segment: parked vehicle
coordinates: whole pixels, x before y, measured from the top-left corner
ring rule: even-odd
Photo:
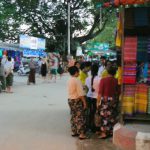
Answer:
[[[18,75],[21,75],[19,76],[24,75],[28,75],[30,71],[29,66],[28,64],[24,65],[20,65],[19,67],[19,70],[17,71]]]

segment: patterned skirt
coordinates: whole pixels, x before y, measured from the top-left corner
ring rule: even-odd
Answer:
[[[118,104],[118,100],[116,98],[108,97],[106,98],[102,98],[101,100],[101,104],[97,110],[96,116],[97,115],[98,115],[99,115],[99,119],[98,116],[96,118],[97,119],[96,121],[96,125],[100,127],[100,131],[103,132],[104,132],[108,135],[112,135],[113,131],[113,128],[117,121],[118,110],[117,108]]]
[[[71,111],[71,121],[70,119],[72,133],[74,134],[78,134],[85,133],[86,127],[86,121],[85,110],[83,109],[83,105],[82,101],[78,99],[75,99],[71,100],[73,99],[68,99],[68,103]]]

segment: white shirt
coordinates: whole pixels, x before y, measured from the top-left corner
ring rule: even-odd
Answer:
[[[6,55],[5,57],[4,55],[1,61],[1,62],[4,66],[7,61]]]
[[[9,72],[8,73],[10,72],[13,73],[13,65],[11,61],[7,61],[4,66],[5,72]]]
[[[105,66],[101,65],[99,68],[98,72],[98,76],[101,77],[103,70],[104,72]]]
[[[96,98],[97,98],[98,94],[99,85],[100,81],[100,77],[99,76],[95,76],[94,80],[93,81],[93,87],[95,91],[93,92],[92,93],[91,81],[92,77],[90,77],[86,78],[85,84],[88,88],[89,89],[87,95],[87,97]]]

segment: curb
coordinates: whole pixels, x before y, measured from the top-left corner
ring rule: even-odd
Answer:
[[[118,123],[114,126],[113,135],[113,144],[114,144],[119,148],[122,150],[150,150],[150,131],[149,133],[141,132],[134,131],[130,130],[124,126]]]

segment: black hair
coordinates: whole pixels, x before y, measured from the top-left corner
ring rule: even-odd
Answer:
[[[85,62],[82,62],[80,66],[80,68],[82,71],[85,67]]]
[[[90,61],[86,61],[88,62],[85,62],[85,67],[91,67],[92,63]]]
[[[111,63],[112,65],[112,61],[108,60],[105,62],[105,68],[107,65],[107,63]]]
[[[74,64],[74,66],[77,66],[75,65],[79,63],[80,65],[79,61],[76,61]]]
[[[11,57],[8,57],[8,61],[11,61]]]
[[[68,68],[68,72],[69,72],[71,76],[75,75],[76,72],[79,72],[79,70],[76,66],[72,66]]]
[[[105,56],[101,56],[100,59],[106,59],[106,57]]]
[[[1,63],[2,59],[0,57],[0,65],[1,67]]]
[[[92,74],[91,82],[92,92],[96,91],[95,90],[93,87],[93,82],[96,75],[97,77],[99,67],[98,66],[96,63],[92,65],[91,68],[91,76]]]
[[[116,68],[111,66],[112,67],[108,68],[107,72],[108,70],[108,74],[112,75],[113,77],[116,73],[117,69]]]

